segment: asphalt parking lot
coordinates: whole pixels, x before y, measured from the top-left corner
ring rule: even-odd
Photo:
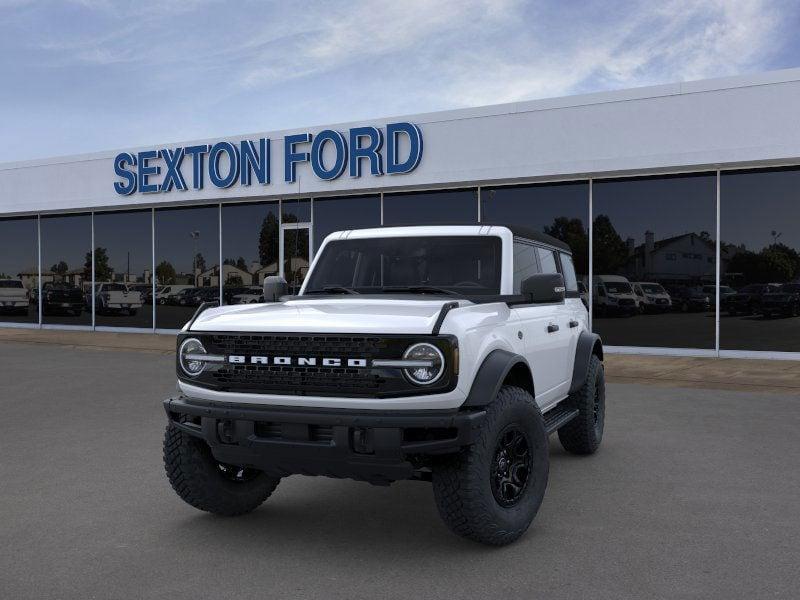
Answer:
[[[0,435],[0,597],[11,598],[414,598],[789,598],[798,598],[800,551],[800,396],[610,383],[605,442],[599,454],[585,459],[566,455],[553,437],[549,488],[542,509],[528,534],[509,548],[487,548],[452,536],[438,520],[429,485],[407,481],[385,489],[348,481],[298,477],[288,478],[258,511],[237,519],[214,518],[184,505],[167,485],[161,462],[161,437],[165,420],[159,401],[174,390],[172,357],[166,354],[92,350],[0,341],[0,374],[2,381]]]

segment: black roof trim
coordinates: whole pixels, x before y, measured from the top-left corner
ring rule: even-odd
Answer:
[[[530,228],[522,226],[497,223],[461,223],[431,222],[422,224],[418,223],[403,223],[373,227],[354,228],[353,231],[364,229],[379,229],[385,227],[405,227],[448,226],[495,226],[508,228],[512,233],[516,237],[548,245],[559,249],[572,255],[572,251],[568,244],[554,237]]]

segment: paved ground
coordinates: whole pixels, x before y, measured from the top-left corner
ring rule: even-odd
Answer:
[[[0,345],[0,411],[0,596],[10,598],[316,598],[673,598],[797,598],[800,555],[800,394],[764,394],[610,384],[605,446],[592,458],[566,456],[554,439],[549,490],[533,528],[517,544],[501,549],[487,548],[453,537],[439,521],[428,485],[407,481],[385,489],[348,481],[295,477],[283,481],[274,497],[252,515],[232,520],[207,516],[183,504],[168,486],[161,467],[160,445],[164,418],[158,401],[174,389],[172,358],[161,353],[115,352],[3,341]]]

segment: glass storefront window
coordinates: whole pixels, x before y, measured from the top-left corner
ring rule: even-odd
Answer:
[[[326,236],[335,231],[353,229],[376,227],[380,227],[380,196],[376,195],[357,196],[315,199],[313,204],[314,216],[314,246],[315,252],[319,249]]]
[[[38,226],[36,217],[0,219],[0,322],[38,323],[38,301],[36,301],[38,290]]]
[[[476,224],[478,219],[477,200],[477,189],[467,189],[465,190],[456,190],[385,194],[383,208],[383,222],[385,226],[440,224]]]
[[[282,219],[283,223],[294,223],[299,222],[304,223],[311,222],[311,203],[310,199],[290,199],[281,201],[282,211]]]
[[[705,174],[595,181],[593,187],[593,327],[607,345],[715,349],[715,313],[716,245],[713,234],[716,230],[716,174]]]
[[[180,329],[192,316],[200,304],[207,301],[219,301],[219,207],[215,205],[210,206],[155,210],[155,219],[156,307],[156,327],[160,329]]]
[[[42,322],[46,324],[61,324],[87,326],[92,325],[91,304],[92,254],[91,243],[92,225],[90,213],[76,215],[41,217],[42,289]]]
[[[223,205],[222,212],[223,302],[227,304],[258,303],[263,300],[262,288],[265,277],[279,274],[279,223],[277,202],[254,203]]]
[[[298,293],[308,272],[310,264],[310,239],[308,226],[284,226],[282,233],[282,239],[284,270],[284,277],[287,282],[289,295]]]
[[[150,210],[120,212],[94,213],[95,259],[95,326],[120,327],[152,328],[152,214]]]
[[[583,290],[581,296],[588,305],[588,295],[586,291],[588,283],[589,243],[589,186],[587,181],[514,186],[488,187],[481,188],[481,223],[503,225],[512,224],[529,228],[552,236],[568,244],[573,252],[574,265],[577,272],[577,286]]]
[[[800,168],[752,171],[722,172],[720,186],[721,232],[720,349],[800,352]]]

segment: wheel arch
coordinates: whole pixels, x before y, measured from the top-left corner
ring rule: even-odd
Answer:
[[[486,356],[478,370],[463,406],[468,407],[480,407],[492,403],[503,385],[514,385],[526,390],[535,398],[534,383],[531,369],[527,361],[523,356],[501,349],[494,349]]]
[[[570,389],[570,394],[581,388],[585,381],[587,376],[589,364],[592,356],[596,356],[603,362],[604,356],[602,341],[599,335],[586,331],[582,331],[577,342],[576,352],[572,379]]]

